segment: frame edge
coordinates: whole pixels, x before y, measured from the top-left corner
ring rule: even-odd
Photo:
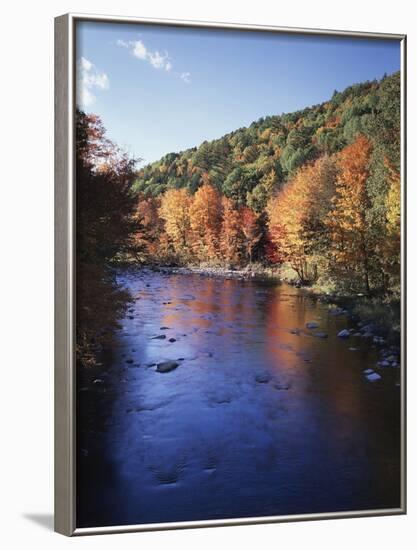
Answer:
[[[55,86],[54,96],[55,119],[54,123],[55,147],[54,165],[55,219],[55,291],[54,397],[54,531],[69,537],[75,532],[73,436],[74,415],[73,398],[72,355],[73,351],[72,340],[73,303],[72,296],[72,183],[72,94],[72,56],[71,49],[72,19],[69,14],[55,18],[54,62],[55,66],[54,82]]]

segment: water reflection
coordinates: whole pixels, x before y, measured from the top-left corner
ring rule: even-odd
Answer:
[[[85,405],[80,407],[81,418],[90,413],[90,429],[79,445],[78,526],[179,521],[399,507],[399,394],[389,373],[378,386],[365,383],[362,371],[376,363],[375,351],[367,341],[354,342],[358,351],[348,349],[354,344],[338,339],[336,333],[348,323],[345,318],[330,316],[327,308],[297,289],[248,281],[222,280],[191,275],[139,274],[120,277],[136,298],[135,306],[126,318],[108,361],[107,377],[91,399],[85,394]],[[180,363],[176,370],[163,374],[156,372],[155,363],[171,359]],[[314,320],[320,325],[317,330],[308,330],[305,325]],[[328,338],[315,337],[315,332],[324,332]],[[95,426],[96,418],[101,418],[103,424]]]

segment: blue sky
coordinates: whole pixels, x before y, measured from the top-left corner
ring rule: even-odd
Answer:
[[[80,22],[77,26],[77,82],[78,102],[83,109],[100,115],[111,139],[134,156],[151,162],[170,152],[177,152],[223,135],[264,116],[294,111],[329,99],[335,89],[340,91],[350,84],[382,77],[384,73],[390,74],[400,69],[400,45],[398,41],[371,40],[241,31],[230,31],[144,25]]]

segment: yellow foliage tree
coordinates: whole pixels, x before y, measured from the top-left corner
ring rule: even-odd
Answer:
[[[169,189],[162,197],[159,212],[160,217],[164,220],[165,227],[165,231],[169,239],[176,254],[183,257],[187,254],[189,248],[190,228],[190,210],[191,198],[185,188],[183,188],[181,189]]]
[[[385,269],[390,279],[390,286],[394,293],[399,293],[400,289],[400,266],[401,244],[401,188],[400,173],[386,159],[385,164],[388,171],[388,180],[389,186],[386,201],[386,228],[387,234],[385,250]]]
[[[219,253],[219,238],[221,222],[221,197],[217,190],[210,184],[204,183],[196,192],[190,206],[190,224],[192,232],[193,245],[194,251],[198,259],[211,262],[217,261]]]

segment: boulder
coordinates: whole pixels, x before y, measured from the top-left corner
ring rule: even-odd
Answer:
[[[324,332],[318,332],[314,333],[314,336],[320,338],[324,339],[328,338],[328,334]]]
[[[340,338],[349,338],[350,334],[349,330],[347,329],[343,329],[336,335]]]
[[[170,372],[171,371],[175,369],[180,365],[177,361],[163,361],[165,362],[158,363],[157,366],[157,372],[164,373]]]
[[[314,329],[319,327],[319,323],[315,321],[311,321],[311,322],[306,323],[306,327],[309,329]]]

